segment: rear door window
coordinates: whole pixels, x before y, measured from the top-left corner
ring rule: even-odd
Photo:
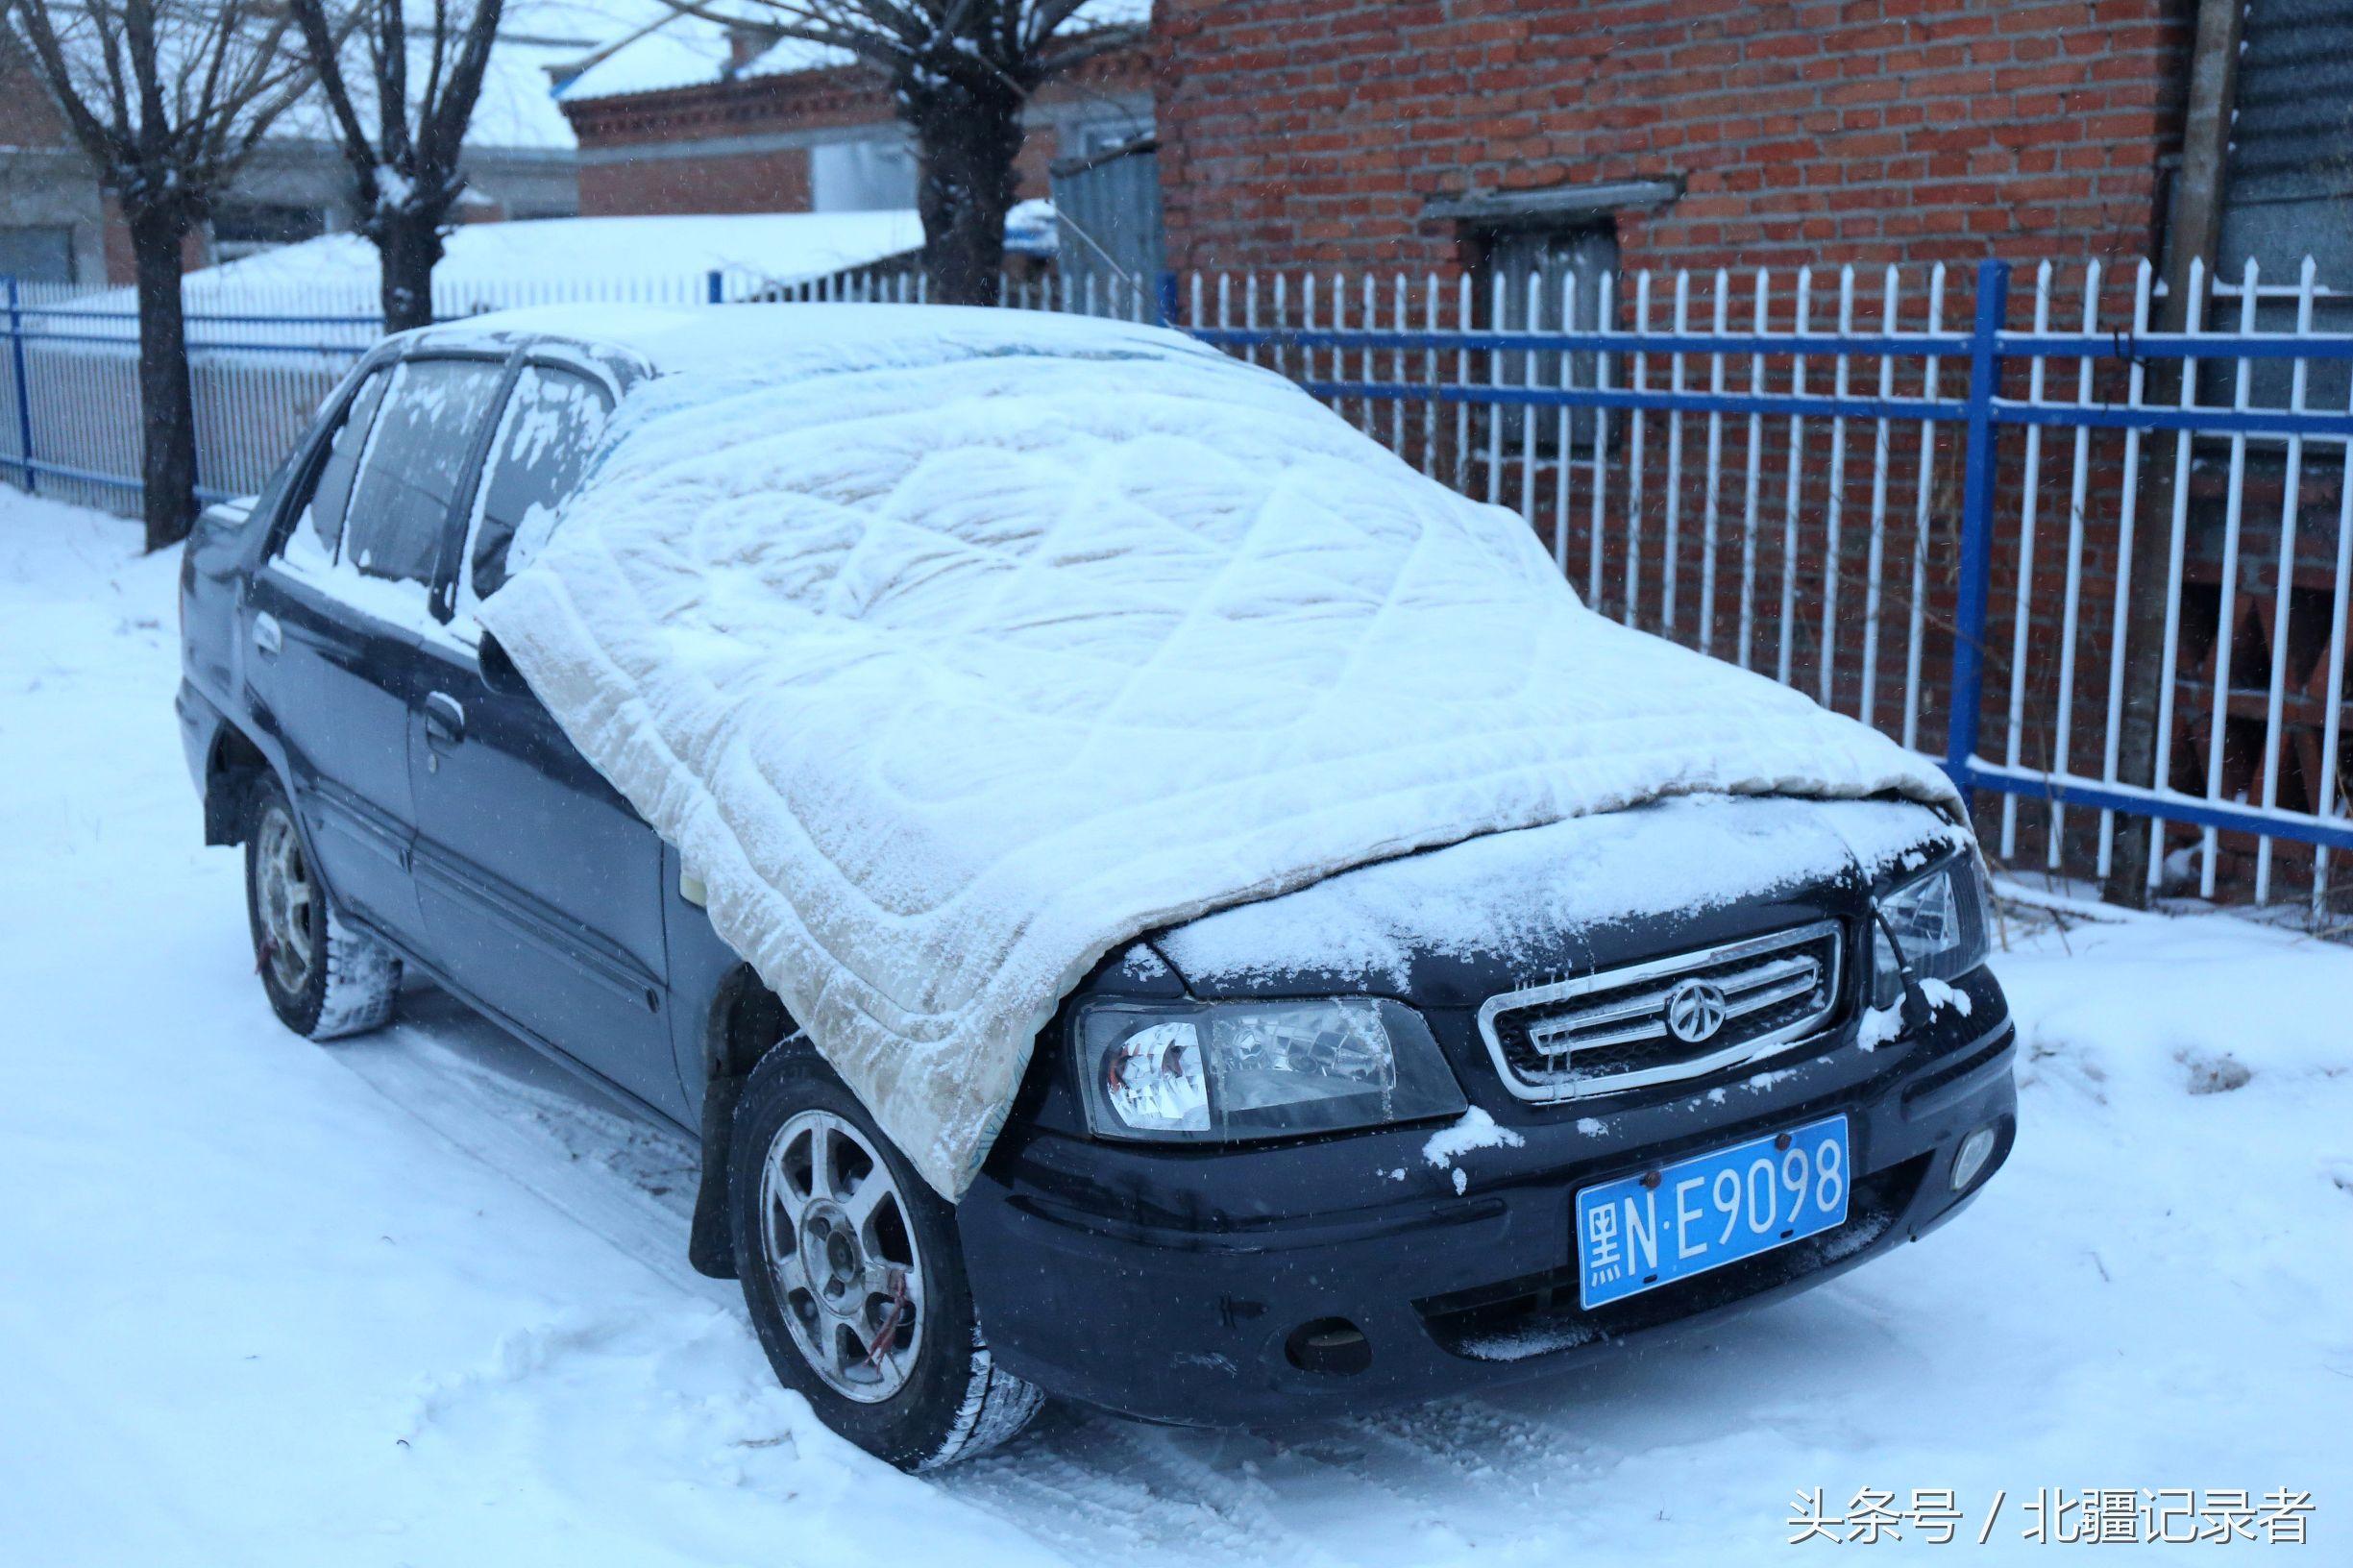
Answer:
[[[558,508],[581,480],[613,407],[611,393],[600,380],[563,369],[532,365],[523,370],[503,412],[475,503],[475,512],[459,586],[458,614],[462,620],[530,560],[547,542]]]
[[[451,510],[464,478],[474,438],[504,371],[499,363],[470,360],[429,359],[405,361],[394,375],[355,484],[341,549],[341,563],[363,577],[416,587],[419,603],[432,582]]]
[[[354,484],[378,409],[392,373],[380,368],[371,374],[346,404],[313,485],[281,549],[284,564],[302,571],[321,574],[334,565]]]

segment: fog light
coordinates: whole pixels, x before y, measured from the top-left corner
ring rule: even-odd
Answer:
[[[1950,1175],[1950,1187],[1956,1193],[1966,1191],[1983,1172],[1998,1143],[1998,1129],[1994,1126],[1986,1126],[1972,1132],[1962,1142],[1954,1159]]]
[[[1358,1326],[1343,1318],[1326,1318],[1304,1323],[1286,1339],[1286,1354],[1291,1364],[1304,1371],[1349,1377],[1368,1369],[1372,1361],[1369,1342]]]

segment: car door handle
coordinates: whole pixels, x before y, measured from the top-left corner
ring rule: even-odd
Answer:
[[[275,658],[281,652],[282,646],[282,628],[276,617],[265,611],[256,615],[251,627],[251,641],[257,653],[266,658]]]
[[[463,706],[458,700],[445,693],[435,692],[429,695],[424,705],[425,728],[429,743],[441,747],[453,747],[464,740],[466,720]]]

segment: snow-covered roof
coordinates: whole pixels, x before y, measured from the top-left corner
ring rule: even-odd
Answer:
[[[553,71],[570,67],[613,41],[679,14],[660,0],[507,0],[467,138],[470,147],[570,152],[577,143],[560,106]],[[281,120],[273,136],[283,139],[328,139],[333,132],[324,98],[315,92]],[[347,76],[363,126],[376,125],[371,78],[361,46],[354,45]],[[413,41],[410,83],[421,85],[428,77],[429,45],[420,37]]]
[[[710,16],[672,11],[564,86],[558,97],[573,102],[670,90],[736,79],[784,76],[846,64],[851,57],[845,51],[794,38],[782,39],[739,68],[730,69],[730,44],[727,26]],[[1089,0],[1065,26],[1070,33],[1114,26],[1148,24],[1154,0]],[[744,9],[748,24],[756,25],[766,13],[755,5]]]
[[[462,225],[450,235],[435,274],[436,298],[451,290],[476,289],[488,299],[518,299],[517,285],[561,290],[567,284],[693,280],[714,269],[781,282],[821,277],[913,252],[923,242],[920,220],[912,209],[854,212],[561,218]],[[286,246],[188,275],[185,283],[192,310],[237,294],[300,287],[376,286],[380,267],[376,248],[357,234],[341,233]]]
[[[680,13],[665,0],[506,0],[467,140],[470,146],[570,152],[577,143],[556,99],[556,74],[614,44],[678,18]],[[71,0],[61,0],[52,18],[68,60],[98,94],[106,91],[105,49],[93,23]],[[273,124],[270,142],[332,140],[335,130],[324,95],[315,89]],[[373,132],[378,122],[366,40],[355,33],[346,46],[346,79],[362,124]],[[424,7],[411,7],[409,81],[413,91],[430,80],[429,16]],[[166,55],[165,79],[187,72],[171,61],[187,42],[168,28],[158,45]],[[450,26],[462,29],[475,12],[469,3],[451,7]],[[288,34],[283,47],[300,48],[299,39]],[[5,31],[14,35],[20,27],[12,21]]]

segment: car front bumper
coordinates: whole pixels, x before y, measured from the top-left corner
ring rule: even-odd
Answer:
[[[1263,1150],[1171,1151],[1035,1136],[991,1166],[958,1209],[968,1269],[993,1353],[1007,1368],[1058,1396],[1146,1420],[1198,1426],[1264,1426],[1426,1399],[1544,1374],[1662,1332],[1699,1326],[1804,1289],[1932,1229],[1962,1209],[2007,1158],[2015,1137],[2014,1036],[1998,990],[1982,970],[1969,984],[1981,1028],[1952,1017],[1906,1049],[1869,1058],[1848,1044],[1765,1089],[1716,1089],[1623,1114],[1555,1112],[1514,1124],[1520,1144],[1481,1149],[1445,1167],[1424,1160],[1427,1126]],[[1847,1114],[1856,1180],[1847,1223],[1837,1229],[1586,1313],[1579,1305],[1572,1221],[1579,1188],[1839,1112]],[[1972,1130],[1998,1127],[1997,1151],[1965,1194],[1949,1188],[1953,1155]]]

